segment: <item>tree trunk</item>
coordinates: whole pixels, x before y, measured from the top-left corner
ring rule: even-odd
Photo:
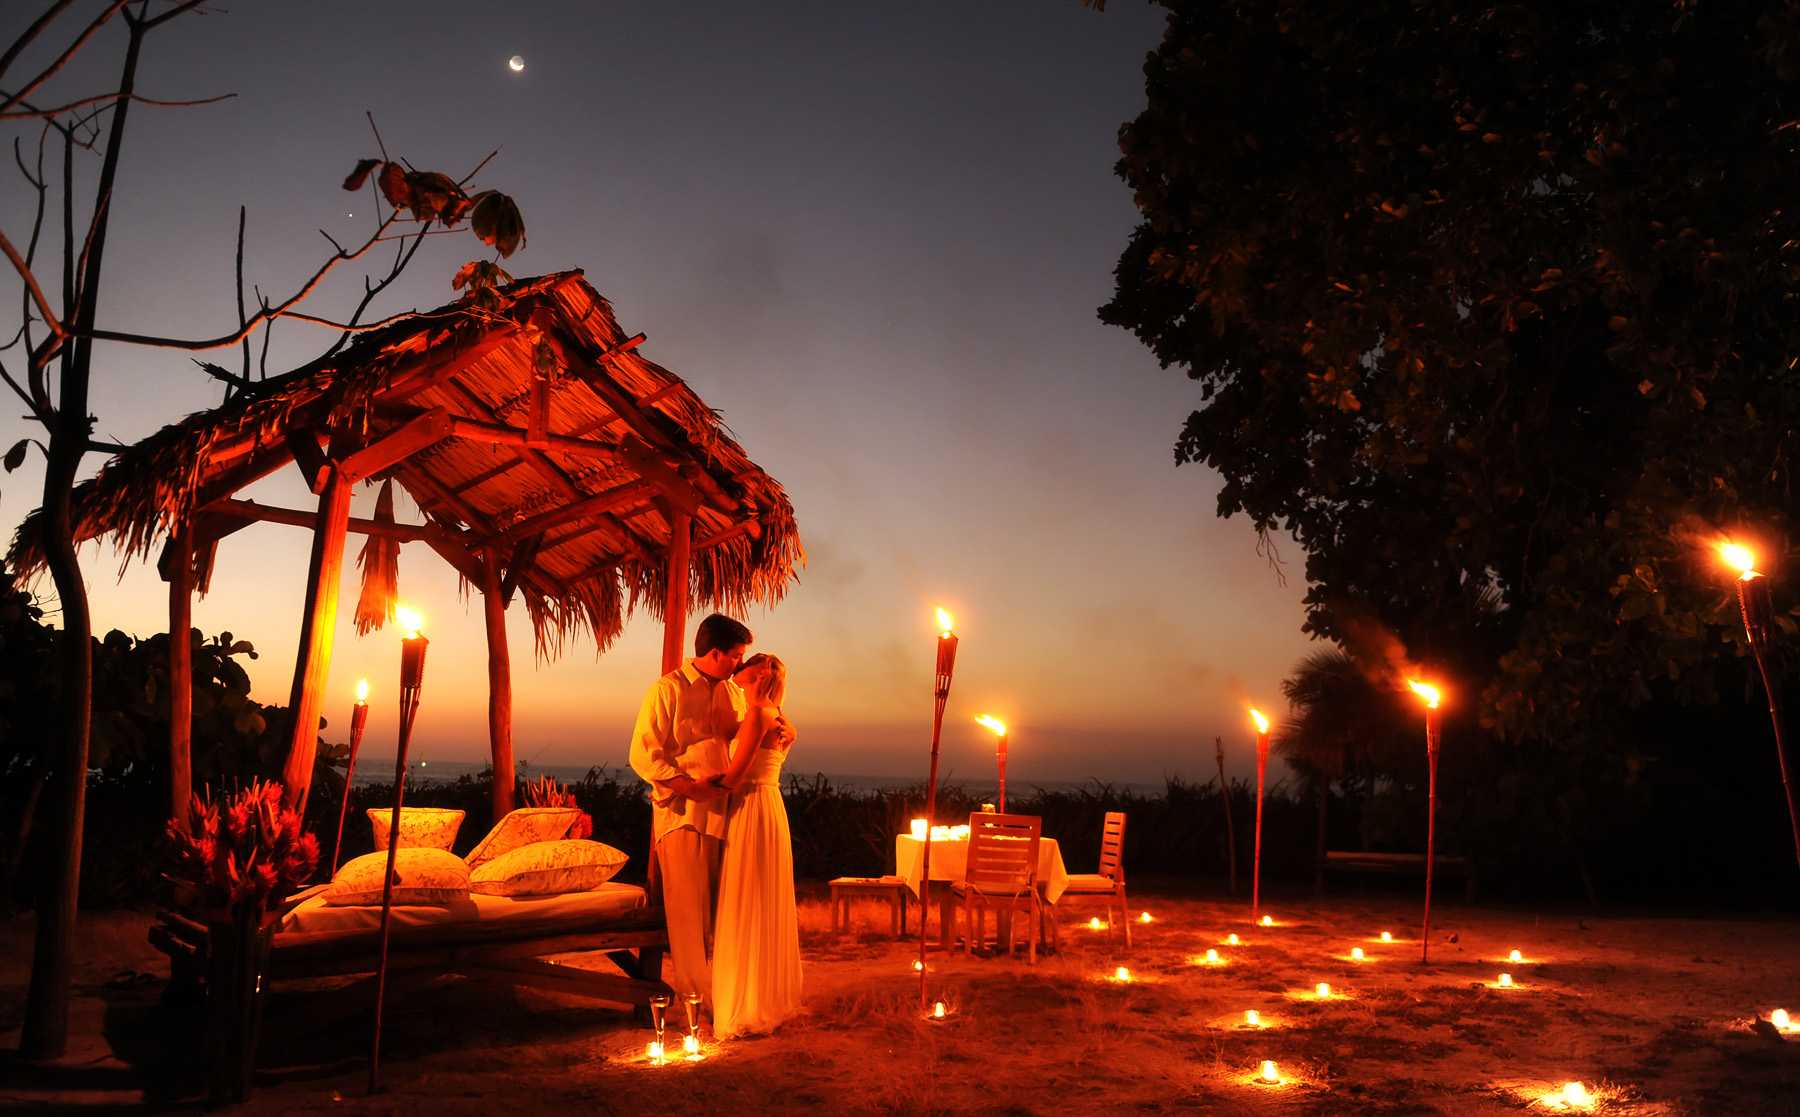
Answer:
[[[49,847],[49,870],[38,907],[33,962],[19,1051],[27,1059],[58,1058],[66,1048],[69,991],[79,895],[92,698],[92,643],[89,605],[74,543],[71,502],[74,476],[86,444],[85,400],[53,436],[44,481],[44,507],[47,515],[46,562],[60,600],[63,628],[57,651],[62,684],[61,753],[52,776],[57,832]]]
[[[1327,833],[1329,794],[1329,780],[1322,778],[1315,781],[1316,794],[1317,826],[1315,861],[1315,876],[1314,887],[1316,896],[1322,896],[1324,891],[1324,879],[1327,848]]]
[[[512,728],[512,693],[510,673],[510,659],[505,626],[505,600],[502,590],[498,550],[490,550],[485,557],[482,589],[488,653],[488,677],[489,687],[488,720],[493,770],[492,797],[493,818],[496,823],[514,809],[516,783]]]

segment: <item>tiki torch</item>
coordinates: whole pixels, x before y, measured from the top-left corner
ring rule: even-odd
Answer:
[[[998,812],[1002,814],[1006,813],[1006,766],[1008,742],[1008,730],[1005,723],[992,715],[984,714],[975,719],[977,723],[988,729],[996,735],[996,752],[998,776]]]
[[[366,726],[368,711],[368,681],[362,678],[357,685],[350,726],[349,747],[345,780],[329,876],[334,877],[340,862],[342,832],[344,825],[358,751]]]
[[[1417,679],[1407,679],[1408,686],[1424,701],[1426,709],[1426,738],[1428,762],[1428,831],[1425,867],[1425,895],[1422,934],[1422,963],[1428,962],[1430,912],[1435,854],[1435,819],[1437,804],[1437,776],[1441,734],[1437,719],[1437,712],[1442,697],[1440,689]]]
[[[1739,572],[1737,592],[1747,637],[1765,689],[1782,780],[1796,851],[1796,858],[1800,861],[1800,813],[1790,777],[1790,767],[1785,747],[1777,690],[1772,684],[1766,661],[1766,652],[1773,630],[1773,609],[1768,578],[1754,569],[1757,558],[1750,549],[1732,542],[1721,542],[1717,548],[1724,561]]]
[[[406,634],[402,641],[399,722],[396,753],[396,765],[380,923],[375,1011],[369,1074],[369,1093],[379,1090],[379,1052],[395,867],[401,823],[407,752],[419,703],[428,640],[420,633],[421,619],[413,610],[402,607],[396,610],[396,617]]]
[[[954,619],[943,608],[937,608],[936,617],[940,631],[937,642],[934,688],[934,714],[932,730],[926,813],[927,823],[925,842],[922,854],[920,894],[920,1010],[927,1009],[927,972],[924,963],[926,953],[930,882],[931,829],[935,822],[935,800],[938,774],[941,727],[952,680],[958,640],[952,629]]]
[[[1257,708],[1251,707],[1249,713],[1257,731],[1256,748],[1257,770],[1257,797],[1255,819],[1253,865],[1253,917],[1259,912],[1260,898],[1260,858],[1265,778],[1269,749],[1269,720]]]

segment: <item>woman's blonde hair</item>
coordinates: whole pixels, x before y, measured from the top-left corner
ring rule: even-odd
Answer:
[[[753,667],[766,664],[769,669],[769,677],[765,690],[766,695],[771,704],[778,706],[784,701],[787,682],[787,675],[785,664],[776,656],[766,653],[758,653],[746,659],[738,669],[739,674]]]

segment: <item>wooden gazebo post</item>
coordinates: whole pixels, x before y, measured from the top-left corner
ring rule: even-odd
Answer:
[[[492,794],[493,817],[496,822],[514,809],[516,785],[512,730],[512,691],[510,677],[510,659],[505,626],[506,595],[502,585],[499,549],[489,549],[483,558],[481,586],[487,639],[489,696],[488,717],[493,773]]]
[[[286,800],[298,812],[303,813],[314,765],[322,694],[329,675],[346,538],[352,483],[336,461],[326,463],[311,552],[305,609],[289,704],[293,716],[289,748],[283,770]]]
[[[668,577],[664,609],[665,621],[662,673],[666,674],[679,668],[686,655],[685,625],[689,603],[692,515],[685,511],[667,508],[671,532],[671,540],[667,563]]]
[[[170,821],[183,831],[187,830],[192,786],[191,759],[193,662],[191,641],[193,576],[193,535],[191,522],[179,525],[172,533],[163,557],[165,569],[161,572],[169,584],[168,666],[167,683],[169,690],[169,759]]]

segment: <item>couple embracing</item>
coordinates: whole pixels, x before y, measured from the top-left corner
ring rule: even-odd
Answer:
[[[800,1009],[801,973],[790,832],[778,781],[795,734],[780,710],[786,687],[786,667],[773,655],[745,656],[754,637],[745,624],[715,613],[700,623],[695,635],[695,657],[655,682],[645,697],[630,744],[630,766],[651,785],[654,853],[661,867],[663,900],[670,941],[671,985],[681,994],[697,992],[710,1002],[716,1038],[770,1031]]]

